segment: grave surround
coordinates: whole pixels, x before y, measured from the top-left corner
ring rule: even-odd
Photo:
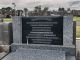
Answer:
[[[71,16],[67,16],[63,17],[63,44],[62,45],[58,45],[50,44],[52,45],[46,44],[30,44],[24,43],[22,42],[23,38],[22,40],[22,32],[23,34],[22,30],[23,32],[22,27],[22,17],[19,17],[15,16],[17,17],[13,17],[13,44],[11,46],[11,53],[2,60],[13,60],[11,59],[20,60],[76,60],[75,55],[75,45],[73,43],[73,20]],[[47,19],[46,18],[56,17],[57,18],[61,16],[47,16],[43,18]],[[43,17],[34,17],[35,18],[39,18],[39,19]],[[49,58],[44,58],[47,56]],[[27,18],[25,17],[23,17],[23,18]],[[33,17],[29,17],[32,18],[33,18]]]

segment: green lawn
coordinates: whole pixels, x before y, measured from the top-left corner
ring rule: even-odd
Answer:
[[[80,21],[80,17],[78,17],[74,16],[73,19],[73,21]]]
[[[4,17],[3,22],[12,22],[12,19],[10,18],[5,18]]]
[[[76,26],[76,37],[79,38],[80,38],[80,26]],[[73,19],[73,21],[80,22],[80,17],[78,17],[74,16]]]
[[[80,38],[80,26],[76,26],[76,37],[79,38]]]

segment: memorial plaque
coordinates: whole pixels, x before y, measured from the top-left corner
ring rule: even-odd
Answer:
[[[57,17],[23,17],[22,20],[22,43],[35,44],[44,44],[57,45],[63,45],[63,17],[59,16]]]

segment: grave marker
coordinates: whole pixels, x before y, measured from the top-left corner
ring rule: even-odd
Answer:
[[[31,60],[29,59],[34,60],[57,60],[55,59],[59,60],[76,60],[75,57],[75,44],[73,44],[74,40],[73,42],[73,22],[72,17],[66,16],[67,17],[59,16],[45,16],[47,17],[43,16],[44,17],[39,16],[41,17],[14,17],[13,20],[13,44],[11,46],[12,55],[11,53],[3,60],[6,60],[7,57],[7,60],[13,59],[14,56],[15,60],[26,59]],[[41,58],[41,56],[45,56],[44,57],[46,56],[49,57],[45,59],[46,58]],[[43,54],[42,54],[39,52],[43,52]],[[20,59],[19,59],[16,57],[20,57]],[[29,57],[34,57],[33,59]],[[24,57],[21,56],[25,55],[24,56]],[[59,59],[56,58],[59,57]],[[56,53],[58,52],[59,54]],[[36,57],[33,56],[35,55]],[[52,59],[47,59],[50,58]],[[49,49],[49,53],[48,51]],[[40,57],[39,55],[40,53]],[[75,33],[75,30],[74,31]],[[51,55],[48,55],[49,54]],[[54,54],[56,55],[53,55]],[[60,58],[61,56],[61,59]]]

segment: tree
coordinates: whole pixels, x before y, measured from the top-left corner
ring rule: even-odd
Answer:
[[[23,10],[17,10],[17,16],[22,16]]]
[[[15,16],[15,10],[13,8],[12,12],[12,16]]]
[[[7,7],[6,9],[6,13],[7,15],[11,15],[12,11],[12,8],[11,7]]]
[[[34,11],[36,16],[40,16],[41,14],[41,5],[40,5],[38,6],[37,6],[33,9],[36,9]]]
[[[24,9],[25,16],[29,15],[28,14],[28,10],[29,9],[25,8]]]
[[[60,8],[57,10],[62,12],[66,10],[63,8]]]
[[[35,12],[41,12],[41,5],[37,6],[35,8]]]
[[[43,15],[46,15],[44,16],[50,15],[48,12],[49,7],[48,9],[48,7],[44,7],[43,11]]]
[[[6,12],[6,8],[2,8],[1,11],[2,14],[4,15]]]
[[[12,8],[10,7],[5,7],[7,8],[2,8],[1,10],[1,14],[4,15],[5,18],[7,15],[11,15],[12,13]]]
[[[42,10],[45,12],[49,11],[48,10],[48,7],[46,7]]]

